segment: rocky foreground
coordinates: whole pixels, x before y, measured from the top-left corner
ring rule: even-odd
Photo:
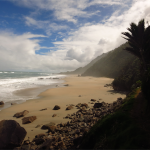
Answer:
[[[4,149],[25,150],[32,150],[51,149],[49,150],[56,149],[77,149],[79,146],[82,140],[84,135],[88,132],[93,125],[104,116],[108,114],[112,114],[116,108],[117,107],[118,107],[122,104],[123,100],[122,98],[118,98],[117,101],[114,102],[110,104],[104,102],[100,102],[93,99],[92,98],[90,103],[94,104],[92,108],[89,108],[88,104],[84,103],[82,104],[80,103],[75,106],[79,109],[76,113],[70,114],[69,114],[64,118],[69,118],[70,120],[69,122],[65,123],[61,123],[56,125],[55,123],[51,122],[48,124],[42,126],[38,125],[35,127],[40,127],[44,130],[48,130],[46,134],[42,133],[38,135],[36,135],[34,139],[29,139],[25,141],[23,141],[26,135],[26,133],[25,129],[18,124],[18,123],[13,120],[4,120],[0,121],[0,149]],[[30,123],[36,119],[31,116],[33,118],[26,117],[21,120],[25,123]],[[28,113],[28,111],[23,111],[23,112],[15,114],[14,117],[21,117]],[[71,110],[74,106],[75,105],[71,105],[66,108],[66,110]],[[54,109],[60,109],[60,107],[55,105]],[[55,118],[55,113],[54,116]]]

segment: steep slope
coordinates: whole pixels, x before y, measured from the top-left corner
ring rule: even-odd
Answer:
[[[129,62],[134,59],[135,59],[135,56],[134,56],[126,51],[124,50],[123,49],[129,45],[126,43],[122,45],[112,51],[111,51],[107,54],[108,55],[104,57],[99,60],[95,63],[82,74],[82,76],[102,76],[114,78],[118,76],[119,75],[122,68]]]
[[[92,64],[94,64],[102,58],[106,56],[107,54],[108,53],[103,53],[103,54],[97,57],[84,67],[77,68],[77,69],[73,71],[63,72],[59,73],[62,74],[82,74],[83,73],[92,66],[94,65]]]

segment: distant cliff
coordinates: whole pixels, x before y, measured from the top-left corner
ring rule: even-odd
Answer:
[[[108,53],[107,55],[96,62],[83,73],[82,76],[98,76],[96,77],[102,76],[106,77],[115,78],[119,75],[123,67],[130,62],[130,61],[135,59],[135,56],[131,55],[131,54],[124,50],[123,49],[129,45],[126,43],[113,50]]]
[[[103,54],[97,57],[88,64],[86,66],[78,68],[75,70],[74,71],[62,72],[59,74],[82,74],[88,69],[94,65],[92,64],[94,64],[102,58],[106,56],[107,56],[108,53],[103,53]]]

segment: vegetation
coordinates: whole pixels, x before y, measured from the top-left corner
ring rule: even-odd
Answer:
[[[97,57],[85,66],[83,67],[77,68],[76,70],[72,71],[65,72],[61,72],[61,74],[82,74],[88,69],[95,63],[101,59],[102,58],[106,56],[107,54],[108,53],[103,53],[103,54]]]
[[[132,89],[137,87],[141,85],[135,83],[140,80],[141,80],[140,69],[140,63],[139,59],[136,58],[130,61],[124,66],[120,72],[121,73],[117,76],[119,77],[116,77],[112,83],[114,90],[116,90],[123,91],[123,90],[127,91],[131,91]]]
[[[108,55],[104,57],[99,60],[83,73],[82,76],[103,76],[113,78],[119,77],[118,76],[120,73],[123,67],[127,65],[128,63],[129,62],[135,59],[136,57],[129,53],[125,51],[122,50],[124,49],[129,45],[126,43],[117,48],[112,51],[111,51],[107,54]]]

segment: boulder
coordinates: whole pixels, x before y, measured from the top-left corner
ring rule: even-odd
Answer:
[[[51,127],[49,126],[54,126],[56,124],[52,122],[48,123],[50,124],[46,124],[41,127],[41,129],[49,129]]]
[[[73,108],[73,106],[69,106],[65,109],[68,110],[74,109]]]
[[[58,114],[53,114],[52,117],[56,117],[57,115]]]
[[[4,105],[4,102],[2,101],[0,101],[0,105]]]
[[[22,120],[22,124],[26,124],[31,123],[38,118],[35,116],[30,116],[28,117],[24,117]]]
[[[95,103],[94,106],[94,108],[98,108],[102,107],[103,104],[101,103]]]
[[[91,101],[95,102],[96,100],[95,99],[91,99]]]
[[[57,105],[55,105],[53,109],[54,110],[59,110],[61,107]]]
[[[24,116],[30,112],[26,110],[25,110],[21,112],[19,112],[15,114],[14,115],[13,117],[19,118]]]
[[[27,133],[25,129],[18,124],[20,123],[18,123],[14,120],[4,120],[0,121],[0,149],[11,149],[13,148],[21,145]]]

